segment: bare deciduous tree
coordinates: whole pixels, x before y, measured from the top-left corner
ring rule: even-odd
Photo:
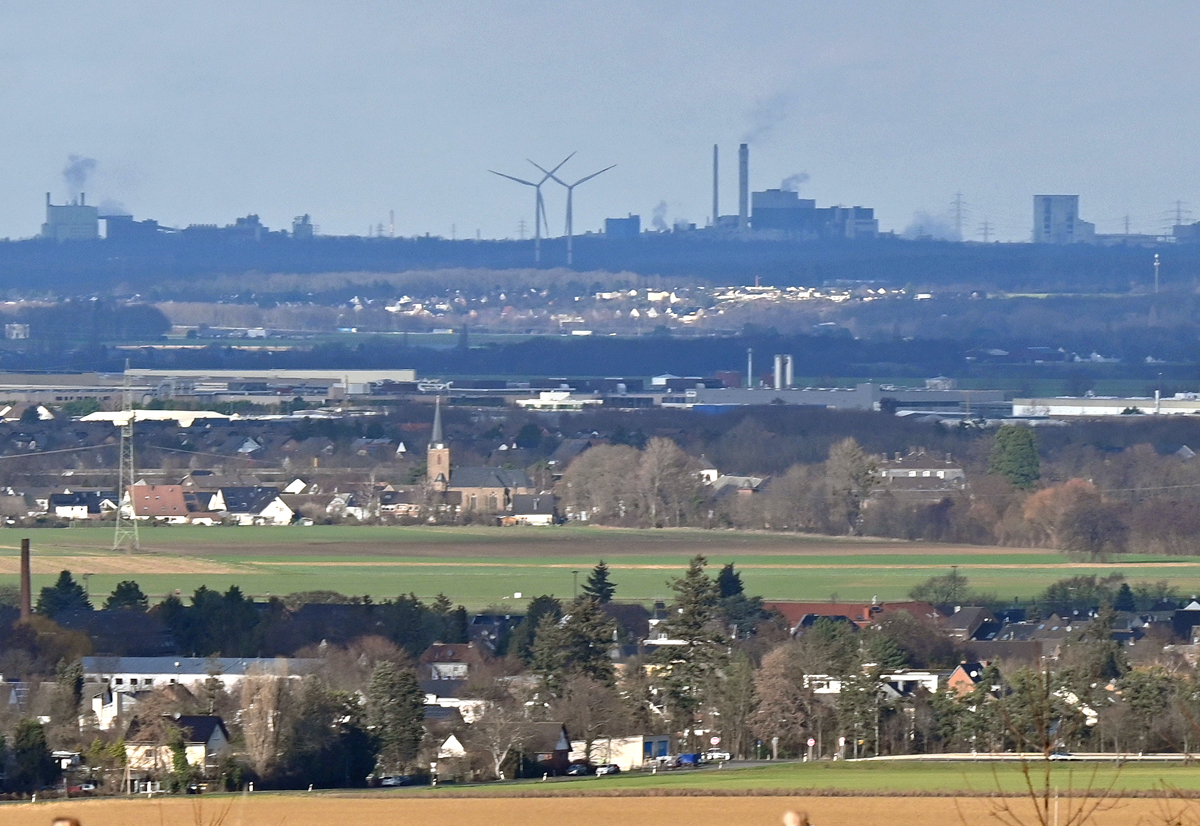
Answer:
[[[279,726],[280,702],[283,692],[283,678],[277,675],[258,671],[247,674],[241,684],[242,714],[241,718],[247,753],[254,771],[261,777],[267,774],[277,758],[279,749]]]

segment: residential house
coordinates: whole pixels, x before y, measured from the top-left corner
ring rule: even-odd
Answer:
[[[945,681],[946,688],[955,692],[959,697],[972,693],[982,678],[989,663],[985,662],[963,662],[958,665]]]
[[[895,453],[894,458],[883,457],[877,464],[877,472],[881,483],[872,495],[877,496],[888,493],[906,502],[924,503],[937,503],[948,495],[966,490],[967,484],[966,474],[960,464],[954,462],[950,454],[942,456],[927,453],[924,448],[913,448],[906,454]]]
[[[962,607],[956,606],[953,613],[948,617],[942,618],[939,623],[948,636],[957,641],[964,641],[979,638],[985,639],[999,630],[1000,624],[990,610],[984,607],[970,606]]]
[[[535,771],[553,776],[563,774],[570,764],[571,740],[565,724],[561,722],[530,723],[523,746],[526,758],[534,764]]]
[[[556,498],[551,494],[517,494],[512,497],[512,502],[510,511],[501,514],[498,518],[502,526],[524,525],[529,526],[548,526],[556,524],[558,520],[556,504]]]
[[[281,500],[279,488],[266,486],[255,487],[228,487],[220,488],[210,503],[211,508],[240,525],[289,525],[295,513]]]
[[[889,613],[902,612],[917,618],[935,622],[941,620],[941,615],[932,604],[918,601],[883,603],[874,602],[868,603],[772,601],[763,604],[767,611],[776,611],[785,618],[794,635],[811,625],[814,618],[844,619],[853,623],[856,627],[865,628],[873,625]]]
[[[574,739],[571,744],[570,762],[588,762],[594,765],[611,763],[618,765],[624,772],[639,769],[661,757],[665,757],[671,753],[669,735],[636,735],[624,737],[606,737],[593,740],[589,753],[586,741]]]
[[[126,761],[131,771],[154,775],[171,771],[173,767],[172,751],[164,732],[171,727],[178,728],[183,737],[184,753],[189,764],[204,769],[214,769],[217,763],[229,750],[230,737],[222,719],[218,716],[174,715],[167,718],[153,721],[135,717],[125,735]]]
[[[123,510],[137,520],[151,520],[175,524],[185,524],[188,520],[189,512],[184,497],[184,487],[177,485],[159,485],[137,484],[127,488]]]
[[[431,680],[467,680],[472,667],[478,667],[483,661],[478,647],[473,642],[456,644],[434,642],[421,655],[418,662],[420,678]]]
[[[48,500],[48,511],[60,518],[75,520],[97,520],[114,514],[118,506],[119,498],[116,491],[67,491],[51,494]]]

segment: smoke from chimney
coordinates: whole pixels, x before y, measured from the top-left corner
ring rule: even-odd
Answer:
[[[651,222],[654,229],[661,232],[667,232],[669,229],[666,219],[668,205],[666,201],[660,201],[653,211]]]
[[[800,172],[788,176],[783,179],[780,185],[780,190],[799,192],[801,186],[810,180],[810,176],[805,172]]]
[[[90,176],[95,170],[98,164],[95,159],[79,155],[71,154],[68,158],[68,162],[62,171],[62,175],[68,190],[68,198],[73,199],[82,194]]]

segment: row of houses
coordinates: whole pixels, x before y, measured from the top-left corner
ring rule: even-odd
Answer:
[[[143,481],[128,488],[122,497],[114,490],[83,490],[67,488],[30,497],[10,491],[0,495],[0,500],[8,500],[2,512],[11,520],[49,516],[69,521],[113,520],[119,510],[123,517],[166,524],[229,524],[266,526],[326,520],[417,519],[435,515],[454,517],[464,506],[462,492],[448,491],[433,496],[422,486],[375,485],[365,492],[322,492],[299,478],[286,486],[243,484],[204,488],[186,484],[150,484]],[[550,525],[558,521],[557,499],[550,493],[518,493],[509,495],[504,508],[493,515],[501,525]],[[473,510],[481,507],[474,501]]]

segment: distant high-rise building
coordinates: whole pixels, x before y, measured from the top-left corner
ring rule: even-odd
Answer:
[[[99,239],[99,217],[97,207],[85,205],[85,196],[81,193],[78,201],[63,205],[52,205],[50,193],[46,193],[46,222],[42,225],[41,236],[47,239],[58,241],[94,240]]]
[[[1093,243],[1095,239],[1095,225],[1079,219],[1079,195],[1034,195],[1034,216],[1033,241],[1037,243],[1060,244],[1085,243]]]
[[[629,214],[627,218],[607,218],[605,222],[605,236],[610,239],[628,239],[637,238],[640,234],[640,216]]]

